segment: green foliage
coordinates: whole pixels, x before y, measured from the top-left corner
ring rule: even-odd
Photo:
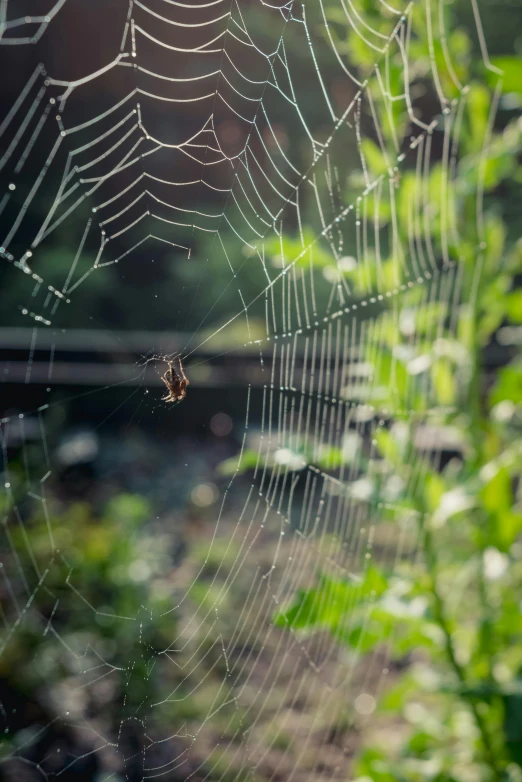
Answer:
[[[499,318],[487,325],[490,293],[511,262],[508,252],[497,270],[484,271],[474,311],[462,304],[461,316],[479,327],[469,334],[464,376],[448,345],[445,357],[427,343],[422,347],[426,367],[419,373],[432,381],[431,407],[439,410],[439,426],[451,427],[462,447],[461,457],[439,470],[435,461],[417,452],[415,419],[398,420],[406,408],[422,413],[427,403],[408,374],[408,361],[394,363],[386,344],[371,356],[376,388],[393,389],[387,396],[374,395],[372,403],[389,417],[377,427],[373,438],[378,454],[375,467],[364,479],[373,481],[373,493],[363,500],[353,491],[352,496],[371,506],[373,521],[391,521],[404,529],[405,517],[416,519],[423,556],[417,563],[404,559],[390,573],[369,562],[358,577],[347,581],[319,575],[316,586],[302,591],[273,618],[276,624],[298,633],[326,630],[358,656],[386,645],[391,658],[399,661],[412,653],[419,662],[381,699],[381,720],[388,713],[400,714],[408,726],[404,741],[396,748],[371,745],[359,755],[354,772],[359,780],[441,781],[518,779],[516,767],[521,767],[520,743],[521,737],[520,651],[522,647],[522,621],[517,603],[522,579],[520,556],[522,525],[520,476],[522,472],[522,408],[520,358],[500,371],[485,400],[480,355],[499,322],[509,322],[515,266],[511,267],[503,308],[499,304]],[[400,481],[401,489],[393,503],[382,502],[388,478]],[[467,374],[467,383],[456,382]]]
[[[307,465],[313,465],[322,470],[335,470],[344,465],[353,464],[357,459],[363,466],[367,460],[360,455],[362,438],[357,432],[349,431],[341,438],[341,448],[324,444],[317,444],[313,447],[303,439],[297,437],[292,447],[287,446],[281,447],[267,443],[264,448],[260,442],[259,451],[252,448],[243,450],[239,456],[232,457],[222,462],[218,467],[218,472],[225,476],[237,475],[266,468],[271,469],[283,468],[291,472],[303,470]]]
[[[522,63],[521,58],[513,55],[505,55],[492,58],[491,63],[503,73],[503,91],[507,93],[517,93],[522,96]],[[490,83],[494,86],[495,82],[494,74],[490,71],[486,71],[486,77]]]
[[[460,153],[450,188],[442,165],[434,164],[425,183],[406,167],[394,189],[383,188],[374,215],[370,201],[368,216],[382,228],[391,225],[394,201],[397,236],[406,247],[411,231],[411,203],[429,193],[429,236],[434,256],[460,262],[463,272],[461,302],[451,301],[437,280],[427,285],[429,297],[414,287],[376,315],[379,340],[363,356],[371,370],[367,384],[348,384],[342,393],[349,400],[369,405],[374,411],[373,453],[343,491],[364,508],[377,530],[380,523],[397,525],[397,535],[419,539],[420,557],[400,559],[389,572],[386,563],[379,568],[370,558],[352,579],[331,578],[320,572],[315,586],[301,591],[273,617],[276,624],[298,634],[328,630],[354,657],[385,647],[393,661],[415,660],[379,702],[380,721],[392,714],[405,722],[402,740],[389,747],[376,736],[359,755],[353,772],[357,782],[422,782],[456,782],[522,779],[522,624],[519,601],[522,578],[522,356],[515,356],[490,382],[482,365],[484,349],[493,343],[500,327],[514,328],[522,322],[522,297],[517,285],[522,268],[522,245],[517,227],[505,218],[502,188],[511,189],[522,181],[520,122],[508,121],[488,138],[492,92],[499,78],[489,71],[485,84],[470,55],[470,42],[461,29],[452,30],[446,42],[456,72],[449,74],[441,40],[427,41],[424,5],[414,8],[411,47],[419,81],[430,76],[432,47],[444,95],[455,96],[455,76],[470,85],[463,114]],[[322,254],[318,267],[344,275],[356,300],[392,288],[404,279],[404,262],[391,255],[379,261],[369,246],[363,268],[356,262],[344,268]],[[365,180],[397,176],[389,164],[390,121],[376,91],[373,97],[384,138],[380,144],[365,138],[360,146],[361,169],[348,175],[348,199],[353,200]],[[429,425],[449,439],[458,455],[441,468],[435,446],[422,446],[424,416],[429,412]],[[365,48],[332,8],[327,11],[339,40],[346,34],[345,52],[364,68]],[[520,93],[521,60],[510,56],[493,59],[493,64],[504,70],[504,92]],[[391,54],[388,89],[398,95],[401,66]],[[406,107],[395,101],[393,123],[399,134],[406,121]],[[486,210],[477,209],[477,194],[484,191]],[[308,465],[317,463],[305,452],[301,455]],[[322,467],[335,471],[339,462]]]
[[[154,667],[154,676],[148,668],[155,650],[167,646],[172,632],[172,617],[164,616],[170,606],[161,589],[162,540],[145,534],[143,526],[149,515],[148,502],[136,495],[121,495],[110,500],[99,515],[87,504],[77,502],[64,511],[54,500],[48,503],[48,516],[42,506],[24,509],[28,515],[22,526],[8,522],[11,548],[3,552],[4,567],[17,602],[24,606],[28,589],[32,596],[16,631],[7,641],[2,657],[0,672],[16,689],[30,697],[51,685],[67,689],[83,686],[87,689],[102,675],[109,677],[110,705],[104,708],[135,710],[145,709],[152,698],[160,695],[161,680],[160,667]],[[13,600],[6,600],[2,608],[7,620],[12,619]],[[23,570],[26,588],[18,576],[18,566]],[[7,507],[11,501],[8,494],[5,499]],[[30,529],[30,543],[26,531]]]

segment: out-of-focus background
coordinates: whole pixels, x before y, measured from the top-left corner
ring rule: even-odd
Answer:
[[[377,2],[258,3],[242,0],[237,4],[69,0],[64,3],[0,0],[1,259],[0,409],[3,462],[0,596],[3,626],[0,653],[1,778],[7,780],[274,780],[435,780],[522,780],[521,545],[520,469],[522,460],[522,246],[520,242],[522,60],[522,8],[518,2],[414,2],[399,9]],[[179,353],[190,383],[185,401],[171,407],[162,400],[167,359]],[[111,176],[138,139],[123,123],[139,110],[142,159],[118,178]],[[352,313],[348,332],[318,330],[336,311]],[[354,217],[340,239],[324,228],[331,215]],[[298,415],[300,398],[332,400],[332,414],[309,408]],[[210,54],[203,43],[221,30],[221,13],[234,20]],[[215,69],[219,76],[203,101],[198,79]],[[103,258],[93,205],[105,213]],[[121,50],[129,54],[122,67],[104,70]],[[286,263],[299,273],[274,285]],[[277,355],[273,343],[293,333]]]

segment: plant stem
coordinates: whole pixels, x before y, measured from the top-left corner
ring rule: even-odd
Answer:
[[[431,588],[435,618],[443,633],[445,642],[445,649],[448,661],[462,687],[467,687],[467,679],[464,668],[457,660],[452,634],[446,614],[444,602],[439,590],[437,577],[438,573],[438,563],[431,530],[425,527],[423,534],[424,552],[431,581]],[[486,724],[479,710],[476,700],[471,696],[469,703],[474,719],[480,733],[484,747],[486,761],[494,774],[494,778],[500,782],[502,775],[495,758],[495,753]]]
[[[483,314],[480,309],[481,284],[483,284],[484,260],[484,251],[479,254],[470,283],[471,331],[471,342],[470,346],[471,362],[471,374],[467,396],[467,407],[470,416],[469,421],[470,431],[474,452],[471,464],[474,471],[478,472],[485,461],[484,446],[484,434],[486,429],[485,412],[482,405],[482,385],[483,379],[482,346],[479,340],[479,324]],[[493,681],[493,657],[495,646],[494,631],[494,623],[488,595],[487,584],[484,569],[484,553],[490,533],[484,518],[478,570],[479,597],[482,610],[482,618],[480,630],[480,638],[481,650],[487,658],[489,684]]]
[[[481,401],[481,381],[482,377],[481,350],[478,337],[479,331],[479,298],[483,264],[484,260],[481,252],[473,270],[473,274],[470,283],[470,345],[471,373],[467,393],[466,407],[469,412],[470,433],[474,449],[474,453],[472,462],[475,469],[482,463],[482,439],[481,435],[483,421]]]

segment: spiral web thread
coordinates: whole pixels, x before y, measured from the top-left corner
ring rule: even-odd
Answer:
[[[69,48],[56,66],[38,63],[1,121],[0,253],[8,285],[20,285],[19,309],[8,317],[26,319],[33,328],[25,381],[30,384],[34,351],[44,330],[59,328],[62,309],[82,306],[82,287],[91,275],[102,275],[137,254],[173,253],[201,269],[191,300],[212,283],[210,260],[229,270],[228,280],[180,353],[188,366],[199,350],[233,351],[238,329],[258,352],[259,393],[245,387],[244,437],[235,472],[224,491],[202,570],[222,540],[222,520],[233,506],[237,520],[221,549],[227,575],[218,567],[199,604],[191,597],[201,571],[172,587],[164,620],[172,622],[171,644],[159,651],[140,643],[144,606],[137,615],[114,618],[136,627],[126,671],[144,662],[144,678],[156,664],[164,671],[164,699],[121,708],[120,734],[106,735],[85,723],[65,696],[56,705],[54,724],[76,725],[90,753],[133,756],[121,744],[125,723],[139,722],[146,737],[139,752],[143,778],[256,779],[267,757],[277,751],[270,779],[347,778],[342,751],[330,767],[319,768],[309,749],[319,734],[324,744],[361,694],[377,696],[387,673],[386,654],[349,655],[324,634],[308,636],[274,627],[271,618],[300,587],[312,586],[318,572],[359,582],[376,556],[378,508],[395,506],[392,489],[376,509],[369,498],[367,477],[378,462],[374,438],[393,411],[377,411],[372,402],[380,388],[363,359],[381,356],[391,323],[404,323],[413,357],[442,336],[444,310],[422,333],[407,325],[440,300],[453,312],[460,296],[459,234],[453,207],[460,136],[468,91],[449,52],[441,0],[378,2],[371,14],[359,2],[251,3],[223,0],[193,4],[163,0],[130,0],[127,9],[91,9],[101,23],[112,14],[120,26],[121,44],[111,60],[67,81]],[[41,629],[41,644],[52,644],[75,670],[76,689],[84,691],[117,671],[98,651],[69,638],[52,623],[58,600],[49,616],[40,608],[47,582],[60,559],[46,502],[46,483],[54,472],[45,433],[52,403],[2,421],[5,488],[3,503],[5,627],[0,653],[9,659],[9,647],[27,623]],[[21,16],[18,3],[0,0],[0,56],[5,64],[49,40],[73,0],[50,1],[38,16]],[[23,486],[15,494],[10,477],[9,433],[38,421],[41,474],[26,470]],[[197,699],[211,669],[222,678],[205,713],[154,737],[154,721],[166,705]],[[427,117],[416,87],[414,19],[427,27],[430,89],[437,98]],[[30,497],[47,517],[49,561],[43,571],[32,555],[31,529],[24,525],[23,503]],[[75,242],[67,275],[60,286],[46,278],[45,255],[65,225]],[[257,449],[249,493],[236,508],[233,499],[244,454]],[[397,559],[414,556],[407,513],[389,541]],[[417,407],[413,402],[394,414],[406,422],[425,423],[442,414],[440,406]],[[108,609],[90,604],[71,571],[63,584],[96,622]],[[339,30],[341,23],[373,66],[355,70]],[[313,716],[305,726],[290,721],[292,710],[314,701]],[[239,582],[248,596],[231,617],[226,602]],[[10,532],[15,523],[22,531],[28,568],[22,565]],[[485,67],[491,70],[477,6],[471,2]],[[105,109],[93,115],[91,97],[97,90],[111,98]],[[258,558],[258,547],[268,533],[274,541],[269,562]],[[485,165],[490,128],[486,127],[478,167]],[[358,185],[344,186],[351,167],[359,171]],[[259,674],[264,649],[270,649],[274,660]],[[422,481],[421,461],[412,465],[411,482]],[[480,184],[477,193],[477,231],[482,232]],[[46,778],[44,758],[27,763]],[[429,182],[436,165],[440,171],[437,195]],[[429,224],[434,219],[441,222],[436,247]],[[249,421],[262,421],[253,447]],[[208,740],[212,725],[219,724],[220,742]],[[179,625],[173,620],[187,603],[192,606]],[[282,731],[292,736],[286,748],[276,741]],[[392,72],[397,59],[402,63],[399,86]],[[53,383],[53,347],[48,360],[49,386]],[[355,452],[339,464],[329,454]],[[159,103],[166,121],[152,122]],[[192,116],[188,133],[178,115]],[[398,382],[392,364],[388,392]],[[413,383],[422,368],[413,366],[408,382]],[[252,294],[253,269],[262,281]],[[217,323],[214,307],[229,314]],[[430,379],[426,376],[424,395],[430,399]],[[68,758],[67,771],[83,756]],[[377,171],[369,156],[378,149]],[[363,467],[363,443],[370,443]],[[136,368],[138,386],[145,367]]]

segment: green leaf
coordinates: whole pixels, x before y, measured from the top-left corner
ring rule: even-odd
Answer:
[[[318,456],[314,460],[317,467],[324,471],[334,470],[340,467],[344,462],[344,458],[342,449],[336,447],[324,445],[318,449]]]
[[[412,694],[417,694],[419,689],[418,682],[412,677],[411,673],[405,673],[388,689],[384,693],[379,703],[380,710],[400,713],[402,706]]]
[[[485,222],[485,234],[484,238],[486,243],[486,264],[490,274],[492,274],[494,279],[498,278],[499,266],[502,258],[506,236],[506,228],[503,220],[498,216],[493,214],[489,214]]]
[[[496,382],[490,394],[490,403],[494,405],[505,400],[508,400],[516,404],[522,403],[522,361],[511,363],[499,371]]]
[[[508,472],[505,468],[500,468],[492,478],[485,484],[480,492],[480,496],[484,507],[491,513],[499,513],[511,509],[512,499],[511,478]]]
[[[511,546],[519,536],[522,530],[522,515],[518,513],[514,513],[509,511],[500,515],[497,520],[497,533],[498,545],[501,550],[508,551]]]
[[[426,475],[424,486],[424,492],[426,504],[429,511],[432,512],[436,510],[446,490],[445,483],[442,477],[437,473],[432,472]]]
[[[217,470],[221,475],[227,476],[234,475],[237,470],[237,474],[241,474],[255,468],[258,460],[258,452],[252,449],[247,449],[243,451],[240,462],[238,464],[238,457],[234,456],[222,462],[218,465]]]
[[[444,406],[450,406],[456,401],[457,393],[457,388],[454,373],[450,364],[446,359],[441,358],[433,362],[431,368],[431,377],[438,403]]]
[[[343,627],[335,636],[353,649],[357,649],[357,653],[365,655],[373,651],[378,645],[383,643],[383,639],[387,637],[392,627],[391,622],[364,622],[361,617],[355,629],[351,623],[349,632],[345,632]]]
[[[380,782],[397,782],[402,778],[393,767],[395,764],[389,762],[389,758],[383,751],[373,748],[368,748],[360,755],[355,764],[354,769],[355,777],[354,782]]]
[[[369,566],[362,581],[337,579],[331,579],[324,575],[320,576],[318,586],[308,590],[299,590],[292,604],[286,609],[275,614],[273,620],[276,626],[290,628],[297,630],[310,630],[316,627],[323,627],[336,635],[344,626],[346,616],[357,606],[382,594],[387,589],[387,581],[377,568]]]
[[[374,434],[377,446],[383,457],[393,465],[400,465],[402,462],[399,445],[389,430],[381,429]]]
[[[373,141],[368,138],[363,138],[360,145],[362,159],[370,173],[376,178],[384,174],[388,171],[388,164],[381,150]]]
[[[514,92],[522,95],[522,59],[518,56],[508,56],[502,56],[492,57],[490,60],[493,65],[503,71],[502,82],[502,91],[505,93]],[[486,72],[486,78],[491,87],[495,87],[498,82],[500,76],[488,70]]]
[[[311,629],[318,625],[329,624],[329,610],[327,589],[320,589],[303,590],[299,590],[293,603],[287,610],[277,613],[274,618],[274,622],[276,626],[288,628],[295,630]]]
[[[276,267],[281,268],[295,262],[296,268],[310,269],[310,267],[321,268],[331,265],[337,266],[335,259],[329,251],[323,248],[314,231],[310,228],[304,227],[302,239],[300,235],[293,237],[285,234],[281,240],[277,237],[259,243],[259,252],[263,255],[263,247],[265,253]]]
[[[522,529],[522,515],[512,511],[513,500],[512,477],[506,468],[502,467],[495,474],[483,487],[480,493],[483,506],[493,517],[491,532],[493,543],[501,551],[508,551]]]
[[[366,396],[367,400],[399,412],[412,409],[422,409],[426,406],[424,397],[415,393],[415,379],[408,371],[403,361],[392,354],[389,350],[384,349],[377,352],[369,352],[367,360],[374,367],[373,382]]]
[[[415,756],[422,756],[431,751],[433,751],[435,744],[435,738],[432,733],[430,733],[426,730],[421,729],[421,730],[416,731],[411,735],[407,745],[410,752]]]
[[[509,294],[505,297],[507,317],[514,323],[518,324],[522,323],[522,290],[519,289]]]
[[[466,145],[469,151],[477,152],[482,148],[487,128],[490,105],[490,90],[481,83],[475,82],[470,85],[468,96],[467,108],[469,127],[469,133],[466,139]]]

